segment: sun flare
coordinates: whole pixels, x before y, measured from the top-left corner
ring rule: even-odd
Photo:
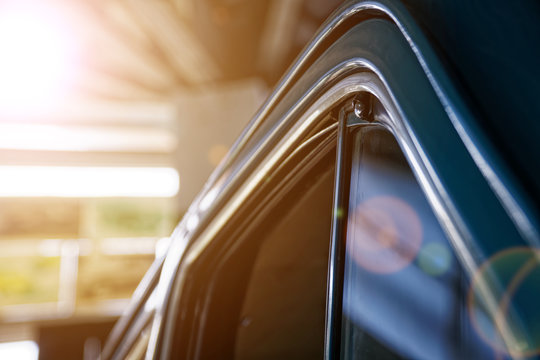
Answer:
[[[35,4],[34,6],[13,6],[0,9],[0,48],[2,52],[0,59],[0,112],[4,115],[15,113],[35,111],[50,106],[61,97],[67,88],[73,68],[74,58],[74,45],[70,37],[70,32],[62,26],[62,17]]]

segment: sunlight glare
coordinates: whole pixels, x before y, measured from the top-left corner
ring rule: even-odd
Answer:
[[[160,167],[87,167],[37,166],[0,166],[0,197],[171,197],[177,195],[179,188],[179,174],[174,168]]]
[[[33,2],[24,6],[5,6],[0,9],[0,48],[2,52],[0,59],[0,111],[3,116],[29,112],[41,111],[60,99],[67,88],[74,61],[74,46],[69,36],[71,32],[62,27],[61,16],[48,9]]]
[[[16,342],[0,343],[0,358],[5,359],[33,360],[38,360],[38,353],[39,349],[35,341],[18,341]]]

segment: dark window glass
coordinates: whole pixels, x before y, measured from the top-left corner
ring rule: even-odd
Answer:
[[[235,359],[311,359],[322,358],[324,347],[325,306],[326,298],[326,285],[330,236],[334,170],[333,152],[322,172],[312,173],[296,187],[280,204],[270,216],[274,221],[263,233],[259,232],[260,239],[251,239],[255,241],[262,241],[251,272],[242,306],[236,338]]]
[[[299,147],[274,169],[243,203],[202,253],[189,271],[185,295],[180,300],[175,342],[171,358],[224,359],[299,359],[322,358],[324,347],[326,288],[336,153],[335,148],[336,138],[332,128],[322,127],[313,130]]]
[[[472,326],[467,311],[467,300],[468,280],[397,143],[389,132],[379,127],[368,127],[355,134],[351,174],[344,281],[341,353],[344,359],[474,359],[493,358],[496,354],[479,337]]]

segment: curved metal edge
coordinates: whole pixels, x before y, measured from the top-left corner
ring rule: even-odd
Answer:
[[[140,337],[142,332],[151,325],[152,317],[154,314],[154,309],[146,309],[140,315],[136,317],[120,343],[115,350],[113,355],[111,358],[115,360],[120,360],[125,359],[137,341]]]
[[[145,302],[148,300],[158,281],[162,268],[165,257],[164,253],[163,255],[155,259],[143,277],[133,294],[130,302],[124,312],[111,331],[107,339],[101,355],[101,359],[106,360],[111,359],[116,350],[119,346],[123,338],[137,316],[144,307]]]
[[[160,278],[155,291],[156,300],[155,305],[155,313],[151,328],[149,343],[144,359],[155,359],[159,353],[158,344],[162,335],[162,326],[164,319],[167,302],[172,289],[172,282],[177,271],[178,265],[187,247],[189,238],[186,223],[188,218],[185,215],[183,219],[179,224],[171,237],[172,241],[161,271]]]

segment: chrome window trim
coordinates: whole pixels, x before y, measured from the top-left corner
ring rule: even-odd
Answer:
[[[139,317],[149,317],[153,313],[154,309],[148,309],[144,304],[148,301],[157,285],[165,257],[164,253],[154,260],[140,282],[134,292],[131,300],[124,312],[109,334],[101,355],[102,360],[114,359],[116,354],[123,345],[127,337],[129,337],[128,333],[132,332],[132,326],[137,322]]]
[[[335,173],[334,178],[334,195],[333,200],[331,237],[330,241],[329,250],[326,303],[324,348],[324,359],[330,359],[334,355],[340,353],[335,343],[339,343],[339,336],[341,332],[341,313],[342,301],[343,275],[341,270],[343,266],[344,245],[343,240],[347,214],[346,207],[348,195],[349,181],[344,177],[349,175],[349,167],[347,163],[347,141],[348,139],[347,118],[351,110],[351,104],[346,104],[339,110],[338,121]]]
[[[131,325],[122,338],[122,340],[116,348],[114,352],[110,358],[119,360],[127,358],[126,357],[136,344],[141,335],[147,327],[152,324],[152,318],[154,314],[154,309],[149,307],[145,307],[141,313],[135,318]]]

